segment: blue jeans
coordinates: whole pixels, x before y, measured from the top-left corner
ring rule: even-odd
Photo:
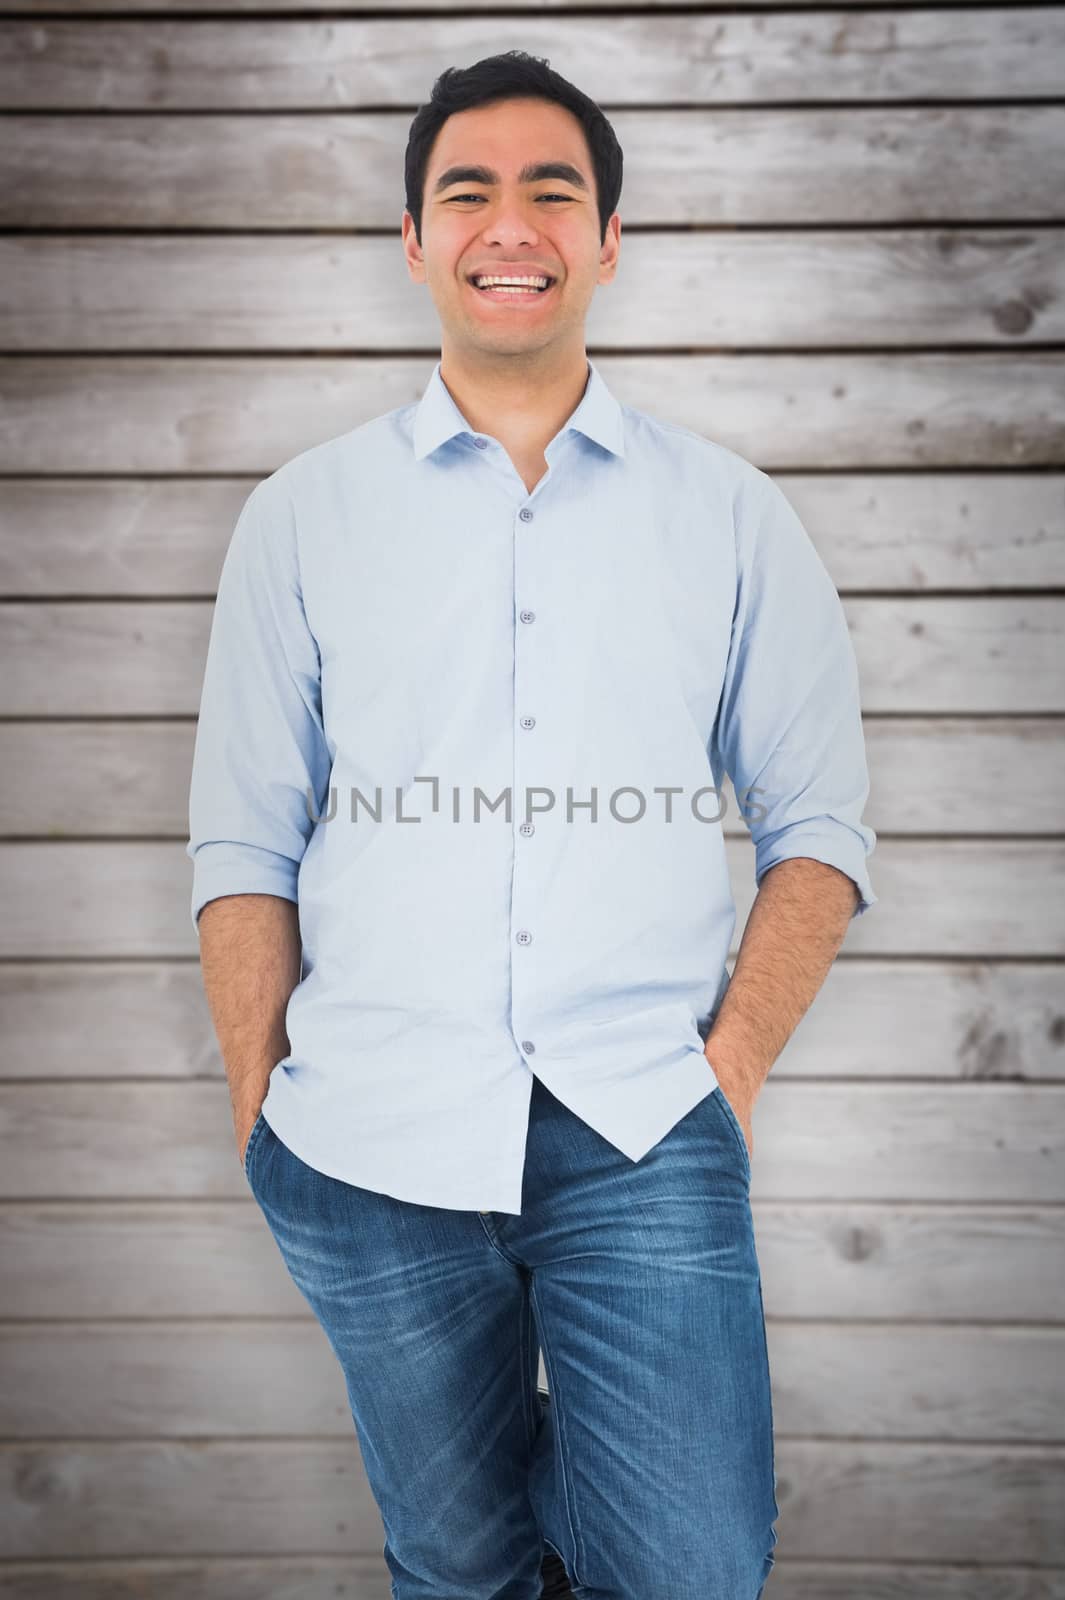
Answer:
[[[575,1116],[537,1078],[533,1087],[520,1216],[440,1208],[406,1202],[323,1175],[291,1153],[260,1114],[245,1151],[245,1174],[288,1268],[340,1361],[368,1482],[383,1520],[393,1600],[539,1600],[544,1544],[561,1556],[578,1600],[758,1600],[773,1565],[777,1508],[770,1380],[760,1277],[749,1198],[750,1166],[741,1125],[717,1086],[636,1164]],[[545,1407],[536,1383],[541,1349],[551,1398]]]

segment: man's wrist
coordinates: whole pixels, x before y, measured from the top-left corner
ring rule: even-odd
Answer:
[[[712,1030],[705,1043],[704,1053],[721,1085],[753,1104],[764,1082],[766,1073],[752,1069],[748,1062],[734,1048],[730,1051],[727,1042],[717,1039]]]

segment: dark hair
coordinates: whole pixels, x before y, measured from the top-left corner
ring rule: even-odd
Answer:
[[[410,128],[405,157],[406,208],[413,218],[416,239],[421,246],[421,228],[425,181],[430,154],[439,130],[450,115],[487,103],[519,97],[533,97],[555,102],[569,110],[581,123],[590,151],[595,177],[602,244],[605,240],[608,220],[616,209],[622,186],[623,153],[610,122],[594,101],[550,67],[547,60],[516,49],[482,59],[468,68],[445,68],[433,85],[429,102],[419,107]]]

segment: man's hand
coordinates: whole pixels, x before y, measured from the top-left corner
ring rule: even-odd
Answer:
[[[753,1163],[754,1145],[752,1114],[759,1088],[736,1071],[723,1067],[718,1059],[711,1060],[710,1051],[707,1047],[704,1053],[714,1072],[722,1091],[736,1115],[742,1127],[748,1151],[748,1157]]]
[[[238,1128],[237,1135],[237,1143],[240,1161],[243,1169],[245,1161],[249,1139],[259,1115],[257,1110],[249,1123],[245,1117],[243,1129]]]
[[[236,1147],[243,1168],[249,1139],[267,1094],[272,1070],[291,1050],[284,1023],[289,999],[300,979],[301,949],[297,903],[270,893],[247,893],[219,896],[205,904],[199,916],[200,959],[206,993],[227,1074]]]
[[[845,936],[860,893],[854,881],[841,870],[812,858],[796,857],[783,860],[765,871],[742,936],[735,969],[703,1049],[724,1094],[743,1129],[750,1157],[754,1149],[751,1113],[771,1066],[818,992]]]

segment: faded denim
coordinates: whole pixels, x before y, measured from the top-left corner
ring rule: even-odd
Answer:
[[[717,1085],[638,1162],[632,1162],[534,1080],[520,1215],[455,1210],[407,1202],[324,1175],[290,1152],[261,1113],[245,1150],[246,1178],[293,1279],[324,1330],[342,1368],[365,1469],[383,1521],[393,1600],[539,1600],[544,1546],[561,1556],[577,1600],[759,1600],[774,1562],[777,1517],[771,1392],[760,1273],[749,1197],[751,1169],[742,1127]],[[552,1402],[545,1406],[536,1386],[541,1348]]]

